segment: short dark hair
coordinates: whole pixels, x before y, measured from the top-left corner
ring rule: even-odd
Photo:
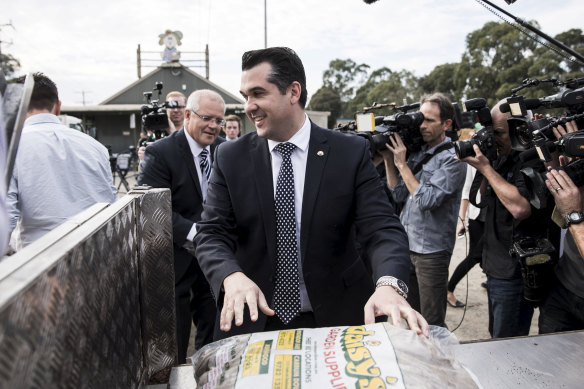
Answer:
[[[454,116],[454,109],[451,101],[444,93],[436,92],[428,95],[424,95],[421,99],[420,104],[421,105],[427,102],[436,104],[439,106],[440,114],[440,119],[442,123],[449,119],[453,120]]]
[[[57,88],[54,82],[42,73],[38,72],[33,74],[34,81],[34,85],[29,105],[29,112],[35,109],[38,110],[45,110],[52,111],[54,107],[59,101],[58,92]]]
[[[307,100],[306,79],[305,71],[302,62],[294,50],[286,47],[271,47],[273,48],[262,49],[245,52],[242,57],[242,71],[248,70],[264,62],[269,63],[272,67],[272,71],[268,77],[267,81],[276,85],[281,94],[285,94],[288,87],[295,81],[299,83],[301,87],[301,93],[299,101],[300,106],[304,108]]]

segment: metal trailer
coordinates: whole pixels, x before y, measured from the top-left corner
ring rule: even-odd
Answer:
[[[153,374],[176,363],[173,254],[170,191],[166,189],[141,189],[133,191],[113,204],[98,204],[77,215],[18,253],[0,262],[0,388],[144,388]]]

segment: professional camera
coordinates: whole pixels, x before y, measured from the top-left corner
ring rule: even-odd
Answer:
[[[478,121],[483,127],[482,129],[476,132],[471,139],[460,141],[454,143],[455,151],[459,159],[462,159],[471,156],[475,156],[475,152],[472,146],[476,144],[484,155],[492,162],[497,158],[497,154],[496,147],[492,125],[492,118],[485,99],[481,98],[474,98],[476,99],[467,100],[465,104],[467,111],[475,113],[477,115]]]
[[[525,300],[534,305],[539,305],[546,296],[553,279],[552,275],[554,271],[555,259],[555,248],[548,239],[542,238],[538,239],[530,238],[522,238],[513,243],[510,254],[518,260],[520,265],[523,282],[523,290]]]
[[[394,111],[401,111],[388,116],[374,116],[373,113],[361,113],[356,115],[356,121],[352,121],[342,126],[338,126],[335,130],[347,133],[351,133],[365,138],[369,141],[372,155],[379,151],[386,150],[385,144],[390,142],[390,137],[394,134],[398,134],[409,152],[415,152],[420,150],[423,144],[423,139],[420,133],[419,129],[424,120],[424,115],[420,112],[409,113],[406,111],[420,107],[418,102],[410,105],[405,105],[401,107],[394,107]],[[381,107],[374,104],[373,107]]]
[[[584,88],[580,88],[584,83],[584,78],[570,79],[564,82],[553,79],[539,80],[530,78],[523,80],[522,85],[512,90],[512,96],[507,98],[507,102],[500,105],[500,112],[505,113],[510,113],[511,117],[508,120],[510,138],[513,150],[524,151],[536,146],[540,146],[546,142],[554,140],[552,128],[561,123],[557,122],[555,117],[546,118],[532,121],[528,110],[539,108],[544,109],[555,109],[556,113],[570,117],[569,120],[575,120],[579,128],[584,128]],[[537,86],[544,82],[551,83],[557,87],[566,87],[567,89],[554,95],[540,98],[527,98],[515,94],[522,89]],[[556,112],[563,108],[564,112]]]
[[[571,133],[565,134],[561,139],[555,142],[549,141],[541,146],[537,146],[520,154],[520,159],[524,162],[538,159],[543,162],[552,159],[547,156],[550,152],[556,151],[568,157],[575,158],[584,158],[584,130]],[[520,170],[526,177],[526,183],[531,190],[532,196],[530,203],[538,209],[544,208],[550,195],[545,184],[546,176],[546,169],[542,162],[539,166],[533,167],[525,167]],[[564,170],[577,187],[584,186],[584,159],[579,159],[556,169],[559,170]]]
[[[164,138],[167,134],[167,130],[169,127],[167,113],[162,109],[167,108],[174,108],[178,107],[178,101],[172,101],[159,103],[163,87],[163,82],[156,82],[152,92],[144,92],[144,95],[147,101],[147,104],[141,107],[141,116],[144,130],[148,131],[152,131],[153,134],[146,140],[146,143],[150,143],[159,139]],[[158,99],[152,100],[153,91],[158,93]]]

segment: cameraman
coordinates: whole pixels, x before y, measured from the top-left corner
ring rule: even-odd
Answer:
[[[410,269],[410,293],[407,300],[414,309],[420,311],[429,324],[446,327],[445,320],[447,296],[448,270],[450,259],[454,247],[458,212],[462,190],[465,178],[466,166],[454,159],[455,154],[450,138],[446,136],[446,130],[452,125],[454,110],[451,102],[444,94],[434,93],[421,99],[420,111],[425,117],[419,129],[425,144],[420,152],[412,153],[406,161],[406,147],[398,134],[390,138],[391,145],[386,144],[388,151],[383,151],[388,185],[396,202],[404,204],[400,219],[408,234],[409,240],[411,265]]]
[[[166,131],[167,135],[168,135],[183,128],[184,126],[186,99],[185,95],[179,91],[171,91],[166,96],[166,102],[167,106],[166,111],[168,118],[169,127]],[[148,143],[153,142],[157,140],[150,130],[145,139],[140,139],[138,146],[138,153],[139,161],[143,161],[147,142]]]
[[[529,200],[531,194],[521,171],[525,164],[520,161],[519,156],[520,152],[512,150],[507,120],[508,116],[500,111],[499,106],[506,101],[502,99],[491,111],[494,134],[498,157],[492,165],[477,145],[472,145],[476,155],[460,159],[476,168],[483,177],[480,188],[481,198],[485,199],[487,206],[483,244],[483,269],[487,276],[487,287],[489,310],[489,332],[493,338],[508,337],[528,335],[534,308],[524,299],[523,286],[519,261],[509,253],[514,241],[521,237],[540,238],[546,234],[550,211],[546,209],[538,210],[531,206]]]
[[[568,229],[564,240],[564,252],[555,269],[556,280],[544,303],[540,306],[539,329],[540,334],[563,331],[584,330],[584,230],[583,216],[584,207],[582,187],[577,187],[564,170],[550,170],[547,174],[546,185],[555,200],[556,208],[555,213],[561,217],[561,227]],[[559,126],[553,130],[557,137],[559,138],[566,132]],[[567,132],[576,131],[575,123],[567,123]]]

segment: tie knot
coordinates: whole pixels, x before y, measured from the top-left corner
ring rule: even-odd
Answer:
[[[204,149],[200,152],[199,157],[202,159],[207,159],[208,153],[209,153],[207,149]]]
[[[289,142],[284,142],[286,143],[281,143],[276,146],[275,149],[277,151],[284,157],[289,157],[296,147],[295,145]]]

